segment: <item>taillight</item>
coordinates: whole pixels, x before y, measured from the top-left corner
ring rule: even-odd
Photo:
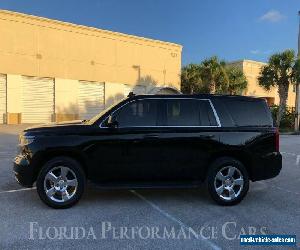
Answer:
[[[275,148],[276,152],[279,152],[279,130],[280,129],[276,128],[275,139]]]

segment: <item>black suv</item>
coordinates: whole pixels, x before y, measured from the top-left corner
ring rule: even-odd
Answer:
[[[83,194],[86,184],[86,179],[99,183],[102,187],[138,188],[161,187],[199,187],[201,183],[205,182],[213,199],[221,205],[233,205],[241,201],[247,193],[249,186],[249,180],[254,181],[262,180],[278,176],[282,166],[282,159],[279,149],[279,137],[277,129],[273,125],[271,114],[264,99],[239,96],[195,95],[132,95],[87,121],[73,122],[27,128],[20,136],[19,153],[14,162],[15,177],[22,186],[31,187],[36,181],[37,191],[41,199],[48,205],[55,208],[65,208],[74,205]]]

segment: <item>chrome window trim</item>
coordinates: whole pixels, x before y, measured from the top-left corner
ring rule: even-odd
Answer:
[[[208,101],[209,102],[213,112],[215,118],[218,125],[212,126],[160,126],[137,126],[121,127],[118,128],[122,128],[169,128],[167,127],[174,128],[214,128],[221,127],[221,123],[219,117],[213,104],[210,99],[204,98],[205,99],[193,98],[189,98],[185,97],[179,98],[170,97],[166,98],[152,97],[148,98],[142,97],[132,100],[128,101],[105,117],[98,127],[103,128],[110,128],[108,127],[104,127],[102,126],[103,122],[105,122],[110,115],[112,115],[120,109],[124,107],[126,105],[134,101],[145,100],[151,99],[162,100],[169,99],[176,100],[181,99],[181,100],[185,99],[190,100],[204,101]]]

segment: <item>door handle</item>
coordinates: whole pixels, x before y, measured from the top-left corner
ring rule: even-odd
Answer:
[[[159,136],[155,134],[149,134],[151,135],[146,135],[145,134],[144,139],[158,139],[159,137]]]

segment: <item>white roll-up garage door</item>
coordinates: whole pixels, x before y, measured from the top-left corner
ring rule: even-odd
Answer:
[[[33,77],[22,76],[22,123],[46,123],[51,122],[54,114],[54,79],[49,78],[45,78]]]
[[[0,124],[3,124],[5,120],[4,117],[6,113],[7,93],[6,88],[7,87],[6,80],[6,75],[4,75],[0,74]]]
[[[78,101],[79,109],[79,118],[82,119],[90,119],[94,116],[101,112],[104,108],[104,83],[95,82],[81,81],[80,80],[79,85]]]
[[[133,85],[124,84],[124,96],[127,97],[130,92],[132,92],[137,95],[145,94],[146,92],[146,87],[141,85],[131,86]]]

